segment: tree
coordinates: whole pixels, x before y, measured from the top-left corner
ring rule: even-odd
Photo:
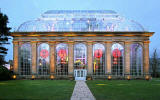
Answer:
[[[4,59],[5,55],[7,54],[7,50],[9,50],[5,47],[4,46],[5,44],[9,44],[8,39],[9,41],[9,37],[7,36],[10,36],[10,32],[8,31],[12,28],[7,27],[8,19],[8,17],[4,14],[0,12],[0,66],[2,66],[6,63]]]
[[[157,50],[155,48],[151,61],[152,71],[153,71],[152,75],[153,77],[157,77],[157,68],[159,63],[158,62],[159,60],[158,59]]]

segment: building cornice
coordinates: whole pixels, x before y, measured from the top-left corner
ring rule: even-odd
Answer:
[[[132,37],[137,36],[148,37],[152,36],[154,33],[155,32],[13,32],[12,31],[11,36],[16,37],[24,37],[22,36],[31,37],[95,37],[99,36],[102,37],[100,36],[111,37],[119,36]]]

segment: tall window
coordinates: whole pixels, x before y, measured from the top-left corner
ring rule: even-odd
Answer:
[[[77,69],[82,69],[86,68],[87,62],[87,49],[85,44],[79,43],[77,44],[75,44],[74,47],[74,68]]]
[[[61,43],[57,45],[56,48],[56,74],[59,75],[68,75],[68,45],[63,43]]]
[[[113,44],[111,49],[112,51],[112,74],[115,75],[123,75],[123,69],[124,61],[123,63],[124,55],[124,50],[123,46],[118,43],[114,43],[116,44]]]
[[[49,59],[50,61],[49,55],[50,51],[49,53],[49,45],[45,43],[43,43],[39,45],[38,48],[38,52],[37,63],[38,61],[37,65],[38,67],[37,68],[39,76],[40,75],[48,75],[49,73],[49,65],[50,67]]]
[[[26,44],[23,44],[20,48],[19,54],[20,52],[19,62],[20,74],[23,75],[30,75],[31,73],[31,45],[28,43],[24,43]]]
[[[104,45],[97,43],[98,44],[94,44],[93,47],[93,71],[94,75],[104,75],[105,73],[105,49]]]
[[[130,67],[131,75],[136,75],[134,76],[142,75],[143,69],[142,65],[143,67],[143,60],[142,56],[143,58],[142,46],[140,44],[136,43],[134,44],[132,44],[130,50]]]

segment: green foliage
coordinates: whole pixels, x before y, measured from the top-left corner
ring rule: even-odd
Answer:
[[[158,70],[159,62],[157,51],[156,49],[155,49],[152,57],[150,62],[152,70],[152,75],[151,73],[152,77],[158,77],[159,76],[157,70]]]
[[[5,44],[9,44],[8,41],[9,40],[8,36],[10,36],[10,32],[8,31],[12,28],[7,27],[8,19],[8,17],[2,13],[0,11],[0,66],[4,65],[5,61],[4,62],[4,57],[7,53],[8,48],[7,50],[4,46]]]
[[[71,95],[72,97],[73,88],[74,90],[75,81],[63,80],[12,80],[8,81],[1,81],[0,84],[0,92],[1,90],[0,96],[0,100],[70,100]]]
[[[12,75],[12,72],[7,69],[6,67],[0,66],[0,80],[7,80],[11,79]]]

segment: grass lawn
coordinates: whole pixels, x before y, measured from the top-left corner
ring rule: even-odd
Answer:
[[[88,86],[92,92],[96,99],[97,100],[160,100],[160,79],[153,79],[152,81],[140,80],[132,80],[128,81],[126,80],[99,80],[87,81]]]
[[[74,88],[75,82],[76,81],[62,80],[12,80],[8,81],[0,81],[0,100],[70,100],[70,98],[72,94]]]

